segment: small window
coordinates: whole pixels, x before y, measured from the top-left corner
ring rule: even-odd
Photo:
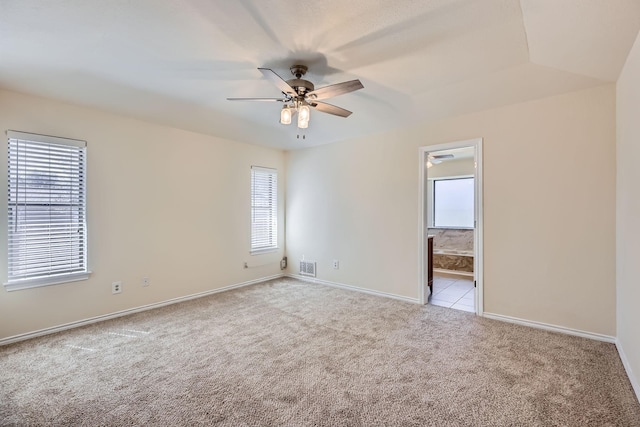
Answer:
[[[5,285],[8,290],[12,290],[87,279],[86,186],[86,142],[56,137],[8,131],[8,281]]]
[[[278,235],[277,230],[277,171],[274,169],[252,166],[251,171],[251,253],[253,254],[270,251],[277,249],[277,239]]]
[[[433,195],[433,222],[435,227],[468,228],[474,228],[474,178],[460,178],[458,179],[440,179],[434,180]]]

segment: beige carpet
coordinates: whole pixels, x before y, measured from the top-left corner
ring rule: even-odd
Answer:
[[[423,306],[287,279],[281,279],[0,348],[0,425],[106,425],[356,426],[640,426],[640,408],[613,345],[480,318],[472,314],[434,306]]]

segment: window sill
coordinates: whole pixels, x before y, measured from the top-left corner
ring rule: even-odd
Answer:
[[[252,256],[254,255],[258,255],[275,252],[279,250],[280,249],[276,247],[274,248],[269,248],[257,250],[254,250],[250,251],[250,255]]]
[[[54,285],[71,282],[86,280],[88,279],[91,273],[89,270],[88,272],[76,273],[31,279],[27,279],[12,281],[3,284],[7,291],[13,291],[34,288]]]

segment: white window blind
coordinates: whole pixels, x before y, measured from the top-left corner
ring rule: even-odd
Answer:
[[[257,253],[277,249],[277,171],[273,169],[252,166],[251,171],[251,253]]]
[[[10,290],[84,279],[87,275],[86,194],[86,142],[55,137],[8,131],[8,282],[5,286]]]

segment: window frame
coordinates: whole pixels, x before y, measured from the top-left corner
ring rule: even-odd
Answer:
[[[6,254],[7,264],[5,290],[11,291],[59,284],[87,279],[91,273],[88,266],[87,198],[86,149],[87,141],[17,131],[7,130],[7,204],[6,217],[7,233]],[[31,237],[44,239],[45,249],[33,255],[33,245],[27,249],[38,261],[51,263],[51,257],[59,257],[66,255],[60,252],[52,253],[51,244],[56,240],[68,245],[69,260],[61,268],[51,265],[37,273],[27,271],[34,268],[33,263],[27,263],[15,268],[25,270],[17,274],[11,266],[25,256],[15,246],[16,239],[24,238],[26,233],[16,231],[20,225],[34,224],[35,217],[25,219],[25,215],[20,215],[20,207],[24,209],[31,208],[41,209],[50,217],[36,225],[40,230],[31,233]],[[19,161],[26,162],[30,168],[39,168],[42,175],[51,180],[49,185],[29,188],[25,177],[19,178],[20,172]],[[66,213],[68,209],[69,215],[64,221],[53,221],[51,215],[61,211]],[[67,178],[72,177],[61,187],[56,188],[52,176]],[[20,143],[22,148],[32,150],[28,157],[20,156]],[[53,201],[54,196],[63,197],[69,194],[69,202]],[[74,226],[78,226],[78,235],[72,235],[73,231],[61,232],[60,226],[72,231]],[[24,196],[25,189],[32,200]],[[57,224],[53,232],[50,228],[52,224]],[[70,172],[62,171],[69,167]],[[42,226],[49,229],[43,232]]]
[[[440,229],[459,229],[466,230],[475,228],[475,200],[472,202],[472,208],[473,218],[471,226],[467,226],[457,225],[453,226],[441,225],[436,225],[436,181],[441,181],[464,180],[471,179],[474,187],[472,194],[475,199],[475,177],[474,175],[461,175],[459,176],[442,177],[434,178],[429,178],[430,194],[431,223],[427,225],[429,228]]]
[[[250,255],[257,255],[276,251],[279,249],[278,244],[278,173],[277,169],[258,166],[251,166],[250,207],[251,215],[250,238]],[[256,194],[256,184],[258,178],[270,181],[268,191],[268,195],[262,194],[263,195]],[[267,211],[267,224],[262,228],[257,228],[256,215],[258,208],[262,211]],[[258,232],[266,233],[269,236],[265,239],[257,235]],[[258,196],[262,199],[259,201],[267,205],[257,206]],[[260,242],[264,242],[264,244],[257,244]]]

